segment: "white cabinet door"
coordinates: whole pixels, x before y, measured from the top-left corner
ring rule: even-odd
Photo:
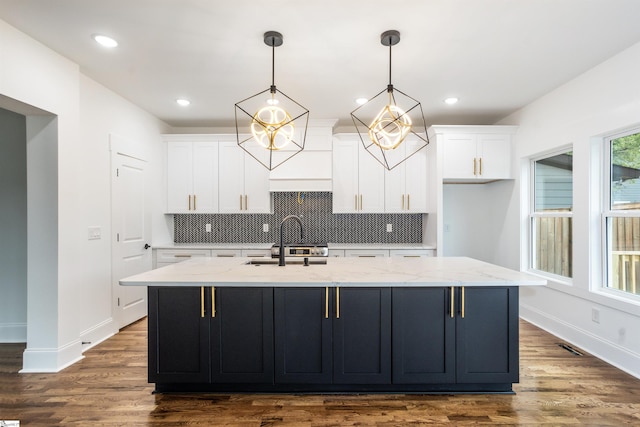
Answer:
[[[359,142],[356,138],[336,137],[333,144],[333,170],[332,174],[333,178],[333,213],[352,213],[358,211],[358,158]]]
[[[333,154],[333,213],[377,213],[384,212],[384,167],[364,149],[358,135],[342,135],[334,139]]]
[[[186,213],[190,211],[190,202],[193,191],[193,182],[191,169],[193,155],[191,142],[167,142],[167,213]]]
[[[478,146],[477,150],[480,161],[478,169],[478,177],[484,179],[509,179],[512,177],[510,164],[511,140],[510,135],[502,134],[481,134],[477,136],[478,142]]]
[[[235,141],[221,141],[219,145],[219,209],[220,213],[271,213],[271,196],[269,192],[269,171],[256,160],[241,149]]]
[[[193,191],[192,208],[194,213],[218,213],[218,144],[217,142],[193,142]]]
[[[385,175],[385,168],[370,154],[365,150],[361,142],[358,145],[358,176],[359,198],[360,207],[359,212],[366,213],[384,213],[385,207],[384,203],[385,199],[385,189],[384,185]]]
[[[443,141],[443,178],[460,179],[472,179],[476,178],[477,170],[477,159],[476,144],[477,140],[475,134],[445,134]]]
[[[244,189],[244,152],[234,141],[224,141],[219,143],[219,209],[220,213],[237,213],[242,212],[244,205],[244,198],[245,194]]]
[[[414,154],[408,159],[390,171],[385,171],[385,176],[384,180],[385,186],[385,212],[390,213],[423,213],[428,212],[427,159],[427,153],[424,148]],[[416,142],[406,142],[407,146],[402,145],[396,149],[405,151],[409,147],[409,152],[413,152]]]
[[[512,178],[510,165],[511,139],[510,134],[445,134],[443,140],[444,145],[443,166],[443,179],[470,179],[481,180],[508,179]]]
[[[272,209],[271,196],[269,189],[269,170],[252,157],[245,154],[244,159],[244,208],[243,213],[270,213]]]
[[[167,213],[218,213],[218,147],[216,142],[210,141],[183,141],[167,141]]]

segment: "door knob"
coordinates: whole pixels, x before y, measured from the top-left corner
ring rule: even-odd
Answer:
[[[145,243],[144,248],[145,250],[151,247],[150,245]]]

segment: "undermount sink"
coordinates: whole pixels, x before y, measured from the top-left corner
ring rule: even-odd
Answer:
[[[278,265],[280,260],[272,258],[257,258],[249,261],[244,264],[247,265],[254,265],[258,266],[263,265]],[[327,258],[321,257],[315,257],[317,258],[310,257],[308,260],[309,265],[320,265],[327,264]],[[304,258],[286,259],[286,265],[300,265],[304,264]]]

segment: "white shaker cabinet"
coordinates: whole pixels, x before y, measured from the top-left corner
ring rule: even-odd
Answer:
[[[219,167],[219,213],[271,213],[272,208],[271,197],[269,190],[269,171],[265,167],[239,147],[234,139],[219,142],[219,154],[220,158]]]
[[[390,213],[424,213],[428,212],[428,189],[427,152],[426,148],[418,151],[405,161],[401,163],[390,171],[385,171],[385,212]],[[395,149],[405,151],[408,147],[410,152],[416,151],[411,145],[417,145],[417,142],[405,142]]]
[[[385,208],[384,203],[384,190],[385,168],[363,148],[358,134],[335,135],[333,142],[333,213],[383,213]]]
[[[450,180],[485,181],[512,178],[511,167],[511,132],[498,133],[499,129],[494,129],[495,133],[488,133],[478,132],[471,130],[463,131],[444,132],[441,136],[443,152],[443,179]]]
[[[167,213],[218,213],[218,147],[217,142],[209,140],[189,140],[189,136],[181,137],[175,137],[166,136],[167,146]]]

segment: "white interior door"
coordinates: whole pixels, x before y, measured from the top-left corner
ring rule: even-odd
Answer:
[[[112,274],[113,317],[117,327],[121,328],[147,315],[147,287],[130,287],[120,286],[118,281],[122,278],[150,270],[152,266],[152,258],[149,244],[151,235],[150,212],[145,176],[147,164],[144,160],[126,155],[114,150],[112,154]]]

